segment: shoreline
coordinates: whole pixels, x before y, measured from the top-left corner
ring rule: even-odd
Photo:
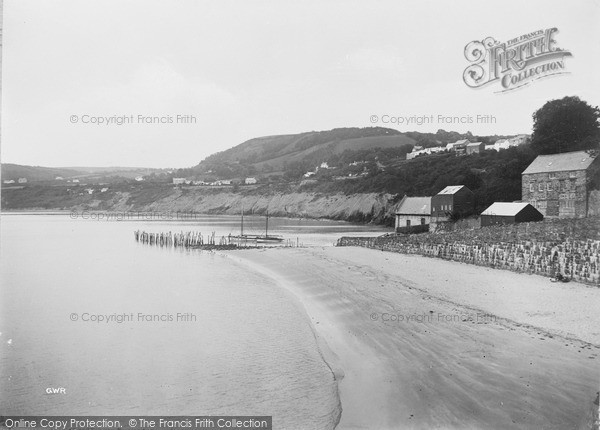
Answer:
[[[303,305],[312,323],[319,348],[336,379],[342,410],[338,428],[513,428],[544,426],[557,429],[581,424],[581,414],[590,415],[595,387],[590,381],[598,380],[597,362],[600,345],[600,334],[594,330],[594,309],[570,316],[568,311],[600,298],[600,290],[574,283],[546,286],[532,276],[472,266],[464,274],[465,264],[382,252],[364,248],[319,247],[296,249],[267,249],[223,254],[268,276],[292,293]],[[492,321],[461,321],[448,323],[437,321],[381,321],[382,315],[458,315],[475,314],[480,311],[499,318]],[[461,290],[448,288],[456,276],[464,281]],[[443,282],[435,282],[441,272],[449,276]],[[549,296],[542,300],[527,302],[542,294]],[[550,413],[546,405],[558,402]],[[377,315],[380,321],[373,321],[368,315]],[[506,281],[499,273],[514,277]],[[560,375],[550,383],[548,376]],[[528,392],[535,386],[535,393]]]
[[[92,214],[124,214],[141,216],[162,213],[174,213],[189,214],[190,218],[174,219],[170,219],[166,220],[162,219],[136,219],[130,220],[108,219],[116,221],[156,221],[160,222],[179,221],[194,221],[193,216],[210,217],[230,217],[235,219],[239,219],[240,215],[226,213],[183,211],[124,210],[66,209],[28,209],[24,210],[18,209],[4,209],[0,211],[0,215],[49,215],[54,216],[69,215],[74,212],[78,214],[85,212]],[[371,226],[381,228],[382,233],[393,231],[393,227],[386,226],[385,224],[369,222],[365,223],[341,219],[322,217],[269,215],[270,220],[272,218],[284,220],[305,221],[312,221],[336,223],[344,223],[355,226]],[[255,217],[259,218],[264,217],[264,213],[251,214],[243,215],[250,218]],[[76,219],[84,219],[78,216]]]

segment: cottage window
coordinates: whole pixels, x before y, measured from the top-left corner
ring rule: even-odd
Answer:
[[[553,173],[549,173],[549,179],[555,179],[557,175],[556,176],[556,172],[551,172]]]
[[[534,184],[532,183],[530,183],[530,187],[529,188],[530,192],[534,192]]]
[[[576,178],[577,176],[577,172],[575,171],[571,171],[573,172],[569,172],[569,177],[572,178]]]
[[[421,218],[421,225],[425,225],[426,221],[425,218]]]
[[[538,186],[538,190],[541,191],[545,190],[544,189],[544,184],[540,182]]]
[[[411,226],[411,221],[410,220],[406,220],[406,226],[409,227]]]
[[[547,184],[547,191],[551,191],[552,189],[552,185],[549,181]]]

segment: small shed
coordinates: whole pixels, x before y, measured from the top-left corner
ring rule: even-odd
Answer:
[[[431,217],[431,197],[409,197],[405,196],[398,205],[396,211],[395,228],[397,233],[412,233],[428,231]]]
[[[544,217],[539,211],[530,204],[525,202],[495,202],[481,213],[480,222],[481,220],[481,227],[491,226],[492,225],[511,224],[525,222],[531,222],[542,221]]]

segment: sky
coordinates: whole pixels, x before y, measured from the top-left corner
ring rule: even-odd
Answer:
[[[600,0],[576,1],[469,1],[327,0],[305,1],[87,0],[4,0],[2,47],[2,98],[0,154],[3,163],[50,166],[98,166],[191,167],[212,153],[228,149],[254,137],[347,127],[383,126],[403,131],[436,132],[439,128],[482,135],[532,133],[532,113],[549,100],[575,95],[595,106],[600,105]],[[554,45],[573,54],[564,58],[564,73],[534,81],[521,88],[505,92],[498,81],[476,89],[466,85],[462,74],[471,63],[465,58],[465,45],[491,37],[502,43],[547,28],[555,28]],[[418,124],[415,119],[428,115],[430,122]],[[485,123],[486,114],[494,119]]]

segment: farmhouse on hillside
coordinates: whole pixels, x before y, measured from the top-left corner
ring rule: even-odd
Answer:
[[[432,198],[431,203],[431,216],[433,221],[439,222],[450,221],[452,214],[470,214],[474,209],[474,194],[470,189],[463,185],[457,185],[446,187]]]
[[[527,202],[536,208],[546,217],[559,217],[563,218],[586,217],[588,210],[588,201],[590,181],[596,175],[600,174],[598,159],[591,151],[577,151],[565,153],[546,155],[539,155],[522,173],[522,200]]]
[[[395,215],[395,229],[397,233],[415,233],[428,231],[431,217],[431,197],[410,197],[404,196],[397,207]]]
[[[482,153],[485,149],[485,144],[482,142],[475,142],[473,143],[468,143],[466,147],[466,151],[467,155],[473,154],[476,153]]]
[[[523,222],[527,222],[542,221],[544,217],[541,213],[530,204],[525,202],[495,202],[482,212],[480,217],[481,227],[491,226],[492,225],[511,224]]]

